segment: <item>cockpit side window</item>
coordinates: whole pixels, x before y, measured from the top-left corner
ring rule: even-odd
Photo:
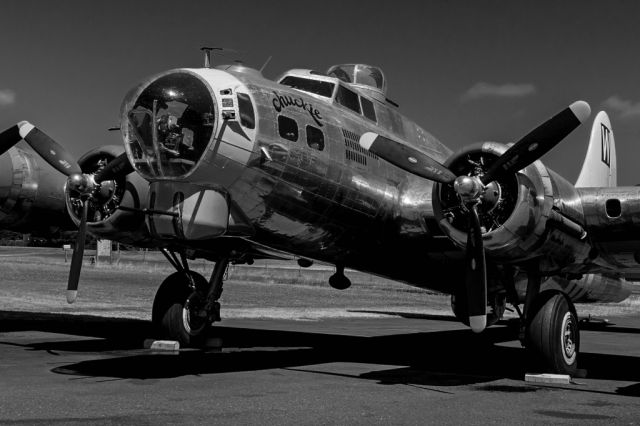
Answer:
[[[239,111],[241,124],[248,129],[255,129],[255,117],[254,108],[250,98],[248,94],[242,93],[237,93]]]
[[[315,94],[329,98],[333,95],[335,84],[330,82],[303,78],[292,76],[285,76],[280,82],[280,84],[288,86],[295,89]]]
[[[359,97],[355,92],[339,84],[336,96],[336,101],[337,103],[346,107],[359,114],[361,113]]]
[[[296,121],[288,117],[280,115],[278,118],[278,127],[280,136],[285,139],[295,142],[298,140],[298,127]]]
[[[366,98],[362,97],[360,98],[363,111],[364,116],[370,120],[376,122],[376,118],[375,109],[372,101]]]

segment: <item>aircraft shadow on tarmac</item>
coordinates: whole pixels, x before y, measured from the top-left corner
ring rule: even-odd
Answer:
[[[99,358],[56,367],[52,372],[84,377],[101,377],[113,379],[156,379],[177,377],[185,375],[198,375],[280,368],[319,374],[343,375],[319,371],[311,366],[340,362],[402,366],[348,377],[376,381],[381,384],[399,384],[433,386],[454,386],[484,383],[503,378],[522,380],[525,373],[534,371],[526,351],[519,347],[512,347],[495,344],[515,340],[518,328],[512,323],[491,328],[479,336],[466,329],[426,332],[370,337],[218,326],[214,328],[216,337],[222,338],[224,348],[223,352],[183,351],[177,356],[154,355],[141,350],[141,342],[152,334],[151,324],[147,321],[101,317],[0,311],[0,333],[27,330],[91,337],[64,341],[45,341],[25,346],[29,350],[41,350],[57,356],[60,351],[107,354]],[[581,353],[580,367],[588,371],[588,378],[640,382],[640,357],[592,353]],[[640,384],[619,389],[619,393],[640,397]],[[11,344],[0,340],[0,346]],[[626,332],[638,332],[632,328]]]

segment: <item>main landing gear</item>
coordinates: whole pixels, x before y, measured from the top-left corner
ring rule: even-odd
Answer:
[[[223,289],[223,280],[229,261],[229,257],[223,257],[216,263],[211,277],[209,281],[197,272],[189,270],[186,256],[181,256],[181,262],[174,253],[163,250],[164,254],[177,271],[166,278],[157,290],[152,309],[152,322],[159,338],[178,341],[181,346],[197,346],[203,343],[208,329],[214,321],[220,321],[220,305],[218,301]]]
[[[515,286],[511,286],[512,303],[517,310],[521,320],[520,341],[534,356],[536,360],[541,361],[545,372],[575,376],[578,371],[577,362],[580,340],[577,314],[574,306],[568,296],[561,292],[552,290],[540,291],[541,278],[536,267],[528,272],[527,289],[523,313],[519,310]]]

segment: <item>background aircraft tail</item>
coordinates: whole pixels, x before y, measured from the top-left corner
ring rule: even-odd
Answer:
[[[578,187],[612,187],[617,185],[617,165],[615,144],[614,137],[608,115],[604,111],[600,111],[596,116],[593,124],[586,156],[580,173],[575,186]]]

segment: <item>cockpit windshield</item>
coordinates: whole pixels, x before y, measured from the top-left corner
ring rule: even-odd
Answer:
[[[331,82],[291,76],[285,76],[279,83],[296,89],[326,97],[331,99],[335,85],[335,84]]]
[[[142,175],[173,177],[185,175],[193,168],[203,154],[213,133],[214,117],[214,103],[207,87],[196,77],[190,74],[177,72],[164,76],[154,81],[135,99],[126,99],[123,111],[127,125],[123,126],[125,142],[134,166]]]

